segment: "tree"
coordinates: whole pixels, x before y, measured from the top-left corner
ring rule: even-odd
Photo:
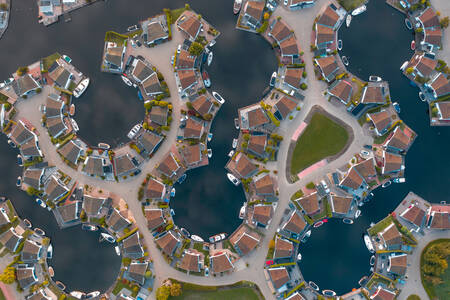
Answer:
[[[191,46],[189,48],[189,53],[192,55],[199,56],[203,51],[203,45],[197,42],[192,42]]]
[[[410,67],[406,69],[406,73],[409,74],[410,74],[415,70],[411,67]]]
[[[0,10],[5,11],[9,10],[8,9],[8,5],[6,3],[2,3],[1,5],[0,3]]]
[[[170,296],[180,296],[182,293],[182,288],[180,284],[178,283],[173,283],[170,288]]]
[[[27,68],[29,67],[24,66],[26,67],[19,67],[16,72],[18,76],[21,76],[27,73],[29,69]]]
[[[450,20],[448,16],[445,17],[440,20],[440,24],[442,28],[447,28],[449,25]]]
[[[314,189],[315,188],[315,184],[312,182],[310,182],[305,186],[309,189]]]
[[[11,266],[9,266],[5,268],[2,274],[0,274],[0,281],[1,281],[6,284],[11,284],[15,282],[16,278],[15,272],[15,268]]]
[[[418,295],[412,294],[413,295],[409,295],[407,298],[407,300],[421,300],[421,299]]]
[[[158,288],[156,292],[156,299],[159,300],[167,300],[169,298],[170,294],[170,287],[165,285],[163,285]]]

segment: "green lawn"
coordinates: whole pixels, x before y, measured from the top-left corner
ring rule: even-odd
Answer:
[[[241,288],[235,288],[213,291],[198,291],[184,290],[181,296],[173,297],[169,297],[169,299],[174,300],[182,300],[180,299],[187,300],[231,300],[229,299],[238,300],[260,300],[254,289],[247,287],[243,287]]]
[[[424,258],[424,254],[435,246],[442,243],[449,243],[450,239],[438,239],[431,242],[424,248],[422,252],[420,261],[421,269],[421,278],[422,284],[430,299],[447,299],[450,292],[450,269],[448,266],[445,270],[443,274],[439,276],[443,283],[438,284],[434,284],[426,280],[424,275],[423,268],[425,263]],[[450,259],[447,255],[447,264],[450,263]]]
[[[0,300],[6,300],[6,299],[1,289],[0,291]]]
[[[345,146],[349,138],[348,132],[344,128],[327,117],[319,113],[315,113],[312,117],[310,122],[298,140],[293,153],[291,164],[291,173],[294,175],[317,162],[325,158],[339,153]]]
[[[338,0],[339,4],[343,6],[347,11],[350,11],[364,4],[365,0]]]

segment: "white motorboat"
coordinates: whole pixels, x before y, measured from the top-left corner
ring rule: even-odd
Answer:
[[[48,268],[48,272],[50,276],[50,277],[54,277],[54,270],[50,265]]]
[[[176,189],[174,188],[172,188],[170,194],[171,197],[175,197],[176,193]]]
[[[332,290],[324,290],[323,289],[322,294],[327,297],[332,297],[336,296],[336,293]]]
[[[53,252],[53,248],[51,244],[50,243],[47,249],[47,257],[48,259],[52,259]]]
[[[100,295],[100,291],[96,291],[89,293],[86,295],[86,299],[89,299],[97,297]]]
[[[355,214],[355,219],[359,217],[361,214],[361,210],[357,210]]]
[[[238,130],[240,129],[239,121],[238,118],[235,118],[234,121],[235,128]]]
[[[396,112],[399,113],[401,112],[401,109],[399,103],[395,102],[392,104]]]
[[[274,87],[276,82],[277,72],[273,72],[271,76],[271,78],[269,84],[271,87]]]
[[[62,55],[62,57],[66,62],[70,64],[72,60],[69,56],[65,55]]]
[[[343,44],[342,40],[338,40],[338,45],[337,46],[338,50],[342,50]]]
[[[385,188],[391,185],[392,182],[390,180],[382,184],[382,188]]]
[[[207,141],[210,142],[212,140],[213,136],[213,134],[212,133],[208,133],[207,137]]]
[[[238,139],[236,138],[234,138],[232,144],[232,148],[235,149],[237,147]]]
[[[188,238],[190,237],[190,234],[187,229],[183,228],[180,229],[180,230],[183,235]]]
[[[79,128],[77,122],[76,123],[75,119],[72,118],[70,119],[71,123],[72,126],[74,131],[77,132],[79,131]]]
[[[363,5],[359,7],[352,11],[352,16],[355,16],[360,14],[366,11],[367,9],[366,5]]]
[[[22,183],[22,179],[21,176],[18,176],[16,182],[16,186],[19,187],[20,187]]]
[[[87,224],[82,224],[82,228],[83,230],[92,231],[97,231],[98,229],[98,227],[93,225]]]
[[[239,219],[243,219],[245,217],[246,209],[246,203],[244,203],[240,210],[239,215]]]
[[[297,260],[300,261],[302,259],[302,255],[299,253],[297,256]]]
[[[230,158],[234,155],[235,151],[233,150],[232,150],[228,153],[228,157],[230,157]]]
[[[354,221],[352,219],[344,218],[343,221],[343,223],[350,225],[353,224]]]
[[[226,239],[226,233],[221,233],[210,237],[209,239],[210,243],[216,243]]]
[[[106,150],[110,149],[110,145],[106,143],[98,143],[98,148],[105,150]]]
[[[205,87],[207,88],[211,87],[211,83],[210,78],[207,72],[206,71],[205,69],[202,73],[202,77]],[[212,53],[211,51],[210,53]]]
[[[310,287],[317,291],[319,290],[319,287],[314,282],[310,281],[309,284]]]
[[[121,77],[124,83],[128,85],[128,86],[132,86],[133,85],[132,83],[126,76],[122,75],[121,76]]]
[[[425,95],[421,92],[419,92],[419,97],[422,102],[425,102],[426,100],[426,99]]]
[[[310,236],[311,234],[311,230],[308,230],[305,234],[301,240],[304,244]]]
[[[364,241],[367,248],[371,253],[374,253],[375,252],[374,249],[372,242],[370,238],[366,233],[364,236]]]
[[[207,63],[207,64],[209,67],[211,63],[213,58],[213,53],[211,50],[208,54]]]
[[[24,219],[23,222],[24,222],[26,227],[28,228],[32,228],[32,224],[31,223],[28,219]]]
[[[70,292],[70,295],[78,299],[82,299],[85,295],[85,293],[78,291],[74,291]]]
[[[346,26],[349,27],[351,22],[352,18],[351,14],[348,14],[346,18]]]
[[[342,59],[343,64],[346,66],[350,65],[349,64],[348,58],[346,56],[342,56],[341,61]]]
[[[242,0],[235,0],[234,3],[233,8],[233,12],[235,15],[238,14],[241,9],[242,4]]]
[[[195,241],[200,242],[204,242],[204,240],[200,237],[197,235],[191,235],[191,236],[190,238]]]
[[[140,124],[136,124],[130,131],[127,135],[127,136],[129,139],[133,139],[140,130],[142,127],[142,125]]]
[[[408,18],[405,18],[405,23],[406,27],[410,30],[413,28],[412,24]]]
[[[213,90],[212,94],[215,99],[220,103],[222,104],[226,102],[225,101],[223,97],[218,93],[214,91]]]
[[[233,174],[229,173],[227,173],[227,178],[236,186],[238,186],[240,182]]]
[[[117,255],[120,256],[121,253],[120,250],[119,246],[115,246],[114,248]]]
[[[370,77],[369,75],[369,81],[374,82],[378,82],[382,81],[382,78],[378,76],[371,75]]]
[[[375,255],[372,255],[370,259],[370,266],[373,266],[375,263]]]
[[[40,205],[42,208],[46,208],[47,205],[46,204],[42,199],[38,198],[36,198],[36,203]]]
[[[214,46],[216,44],[216,40],[214,39],[212,40],[211,41],[209,44],[210,47]]]
[[[134,31],[138,29],[138,26],[136,25],[131,25],[133,26],[129,26],[127,29],[128,32]]]
[[[88,78],[86,78],[82,80],[75,89],[74,88],[73,94],[75,98],[79,98],[85,91],[89,85],[90,81],[90,79]]]
[[[409,64],[409,61],[406,61],[401,65],[400,70],[403,71],[405,67]]]
[[[397,183],[403,183],[407,180],[404,178],[396,178],[392,180],[394,181],[392,182]]]
[[[208,158],[211,158],[212,156],[212,149],[208,148],[207,150],[207,154]]]
[[[73,103],[70,105],[69,114],[70,116],[74,116],[75,112],[75,106]]]
[[[105,233],[101,233],[100,241],[106,240],[107,242],[111,243],[115,243],[115,238],[109,234]]]

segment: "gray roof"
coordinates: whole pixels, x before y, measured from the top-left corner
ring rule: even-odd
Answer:
[[[137,168],[136,167],[133,162],[129,154],[125,154],[114,158],[115,171],[116,175],[117,176],[121,176],[133,171]]]
[[[84,195],[83,208],[85,211],[87,215],[97,215],[100,211],[105,199],[101,198],[93,197],[92,196]]]
[[[102,158],[90,156],[87,159],[87,161],[84,167],[84,172],[85,172],[90,175],[101,176],[105,175],[104,174]]]
[[[149,117],[151,121],[156,123],[160,125],[166,125],[167,123],[168,111],[168,107],[157,106],[153,106],[149,114]]]
[[[11,228],[8,230],[0,235],[0,243],[4,245],[9,251],[14,252],[16,251],[17,247],[22,240],[23,240],[22,236],[17,235],[17,234],[13,228]]]
[[[58,200],[69,191],[66,187],[59,182],[56,178],[52,176],[45,189],[45,193],[47,196],[49,200],[54,202]]]
[[[147,41],[150,43],[156,40],[169,37],[168,36],[168,34],[164,29],[160,22],[151,22],[147,27],[147,32],[148,30],[147,37]]]
[[[63,106],[64,106],[64,102],[59,100],[59,96],[54,94],[49,94],[46,101],[46,109],[45,114],[47,118],[50,118],[55,117],[61,115]]]
[[[22,260],[25,262],[34,262],[39,260],[42,247],[42,246],[33,241],[29,240],[24,241],[24,246],[21,255]]]
[[[34,276],[35,270],[34,266],[32,267],[20,268],[16,268],[16,275],[19,285],[22,289],[25,289],[33,284],[37,281]]]
[[[56,209],[59,213],[61,217],[63,222],[66,223],[72,222],[78,220],[79,217],[78,210],[80,202],[77,201],[72,203],[61,206],[57,206]]]
[[[121,231],[125,228],[131,224],[127,219],[123,217],[117,209],[113,209],[111,215],[107,218],[106,223],[109,227],[112,230],[116,232]]]
[[[21,154],[24,156],[30,157],[35,156],[41,156],[41,153],[40,153],[35,140],[34,139],[30,139],[30,140],[22,145],[20,149]]]
[[[81,154],[82,149],[72,140],[71,140],[60,148],[58,150],[59,153],[66,159],[73,164],[76,165],[79,157]]]
[[[142,257],[143,255],[143,251],[142,247],[140,243],[138,232],[137,232],[123,240],[123,254],[125,257],[138,258]]]
[[[15,80],[14,80],[12,85],[14,90],[17,95],[22,96],[33,90],[34,90],[40,87],[38,83],[28,74],[26,74],[22,76]]]
[[[27,128],[24,125],[20,120],[14,128],[11,132],[11,137],[14,141],[20,145],[21,145],[35,137],[34,136],[34,134]]]
[[[52,118],[48,118],[46,122],[47,127],[49,132],[52,137],[56,137],[60,135],[66,128],[66,127],[63,121],[63,117],[61,114],[60,116]]]
[[[153,153],[156,147],[160,144],[163,139],[163,137],[157,134],[150,131],[143,131],[143,132],[137,139],[136,145],[138,146],[141,151],[143,151],[149,155]]]
[[[145,274],[147,270],[148,264],[148,262],[141,263],[139,262],[134,262],[129,265],[128,270],[128,277],[134,281],[142,285],[145,283]]]
[[[23,182],[28,185],[36,189],[39,189],[41,184],[41,178],[43,174],[44,169],[31,169],[29,168],[25,170],[23,174]]]

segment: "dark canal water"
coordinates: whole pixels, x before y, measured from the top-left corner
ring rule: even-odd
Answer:
[[[392,97],[402,105],[401,117],[420,135],[407,156],[407,184],[393,185],[388,189],[377,191],[375,200],[363,207],[362,216],[350,227],[335,220],[314,231],[308,243],[300,249],[303,255],[301,267],[306,279],[315,281],[321,288],[344,292],[356,286],[358,279],[369,271],[369,255],[360,236],[370,223],[386,216],[411,189],[433,203],[449,197],[442,192],[450,183],[448,173],[449,162],[444,153],[449,140],[449,130],[444,128],[430,128],[424,105],[418,99],[416,89],[409,86],[398,70],[402,62],[410,57],[409,44],[412,35],[406,32],[402,17],[386,6],[383,1],[371,1],[367,12],[353,20],[350,29],[342,28],[340,34],[344,42],[344,54],[350,57],[350,71],[365,79],[372,74],[381,76],[390,82]],[[5,78],[19,66],[27,64],[56,51],[69,55],[80,70],[92,79],[91,86],[78,102],[76,119],[80,126],[80,135],[89,143],[105,142],[115,145],[123,141],[128,130],[143,118],[144,112],[134,90],[126,87],[117,76],[104,74],[99,71],[104,35],[107,30],[120,31],[142,19],[160,12],[163,7],[175,8],[184,5],[184,1],[163,1],[115,0],[97,3],[72,14],[72,22],[56,24],[46,28],[36,23],[37,9],[34,0],[14,1],[10,28],[0,42],[0,78]],[[224,168],[233,138],[237,133],[232,124],[238,108],[258,101],[271,74],[277,67],[275,58],[268,44],[260,37],[234,29],[235,18],[231,13],[232,1],[218,1],[199,0],[190,2],[191,7],[204,16],[223,33],[214,47],[214,60],[209,70],[214,88],[227,100],[213,124],[214,139],[209,146],[214,152],[209,166],[189,172],[186,182],[177,188],[177,195],[171,204],[176,213],[175,218],[176,223],[205,238],[219,232],[232,232],[239,223],[237,215],[244,198],[242,190],[228,182]],[[0,192],[12,199],[20,215],[29,219],[36,226],[45,230],[55,249],[52,263],[57,278],[67,284],[69,289],[90,291],[106,289],[115,279],[120,262],[112,247],[98,244],[96,235],[74,228],[59,231],[51,214],[37,207],[31,199],[15,188],[15,178],[21,173],[15,162],[15,152],[8,147],[3,136],[0,140],[0,169],[10,171],[0,174]]]
[[[322,289],[331,289],[340,295],[358,286],[358,280],[363,276],[369,274],[369,253],[365,247],[362,237],[363,232],[368,228],[371,222],[375,222],[383,218],[396,207],[410,190],[431,202],[450,201],[448,190],[450,184],[448,150],[450,143],[450,127],[430,127],[426,105],[418,99],[418,89],[410,85],[408,80],[402,75],[399,69],[404,61],[409,60],[413,52],[410,48],[410,43],[413,38],[412,32],[407,30],[404,23],[404,16],[380,0],[371,0],[367,6],[367,11],[353,19],[350,27],[342,26],[339,32],[339,38],[343,40],[343,49],[341,55],[346,55],[349,59],[348,70],[366,81],[370,75],[377,75],[388,81],[390,86],[391,99],[401,105],[400,117],[419,135],[406,157],[406,184],[393,184],[389,188],[376,190],[374,199],[361,208],[362,214],[353,225],[346,225],[336,220],[312,231],[311,239],[300,249],[303,257],[300,267],[307,281],[312,280]]]

